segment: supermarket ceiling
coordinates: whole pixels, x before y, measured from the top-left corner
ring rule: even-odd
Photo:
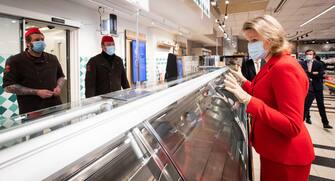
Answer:
[[[266,14],[272,15],[278,19],[284,27],[290,40],[299,37],[304,36],[303,40],[312,39],[335,39],[335,8],[327,12],[304,26],[299,26],[329,8],[335,4],[335,0],[243,0],[229,0],[229,4],[227,9],[228,15],[225,30],[230,35],[243,37],[241,31],[243,23],[249,19]],[[176,34],[181,34],[187,38],[205,43],[207,45],[215,45],[216,41],[213,37],[224,35],[218,28],[215,22],[216,18],[224,19],[226,7],[225,0],[218,0],[217,6],[211,8],[212,14],[210,18],[206,17],[192,0],[150,0],[149,8],[149,12],[141,12],[140,23],[149,27],[154,27],[163,29]],[[115,12],[120,16],[129,20],[135,22],[136,18],[136,8],[128,3],[129,0],[69,0],[95,9],[99,6],[109,7],[109,10]],[[308,33],[308,38],[304,35]]]
[[[215,45],[216,41],[215,39],[208,38],[207,34],[213,34],[213,30],[215,18],[214,16],[208,17],[202,14],[200,8],[196,6],[193,0],[150,0],[149,9],[151,10],[148,12],[142,10],[140,13],[140,23],[148,27],[159,28],[172,33],[186,37],[186,38],[205,43],[209,45]],[[132,5],[128,2],[130,0],[70,0],[70,1],[96,9],[100,6],[106,8],[109,12],[114,13],[123,18],[135,23],[136,19],[136,7]]]
[[[331,39],[335,38],[335,8],[332,9],[310,22],[303,26],[300,26],[312,18],[323,12],[329,8],[335,5],[335,0],[269,0],[230,0],[228,7],[228,18],[226,24],[226,30],[234,35],[242,36],[241,31],[242,26],[245,21],[264,14],[268,14],[272,15],[278,19],[284,27],[290,39],[294,39],[303,36],[303,40],[312,39]],[[222,15],[221,18],[224,18],[225,9],[224,0],[220,1],[219,8]],[[308,33],[308,37],[305,37],[306,33]],[[280,8],[275,12],[278,6]]]

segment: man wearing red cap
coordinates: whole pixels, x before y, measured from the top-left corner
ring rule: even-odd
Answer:
[[[60,95],[62,87],[64,83],[64,74],[56,56],[48,53],[44,52],[46,45],[44,41],[44,36],[38,28],[30,28],[25,34],[26,47],[27,47],[25,51],[13,56],[9,57],[6,62],[6,67],[3,80],[3,86],[6,92],[15,93],[18,101],[20,114],[26,113],[54,106],[61,104]]]
[[[91,58],[87,64],[86,67],[85,90],[86,88],[85,94],[87,98],[100,95],[119,90],[121,90],[121,88],[126,89],[130,87],[127,79],[122,59],[115,54],[115,46],[113,38],[110,36],[103,36],[101,41],[101,45],[102,51],[101,53]]]

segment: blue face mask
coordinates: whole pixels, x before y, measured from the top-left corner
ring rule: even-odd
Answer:
[[[257,41],[255,42],[249,42],[248,45],[248,50],[250,58],[254,60],[263,59],[265,58],[266,54],[266,52],[263,46],[263,42],[261,41]]]
[[[33,47],[32,45],[32,50],[37,53],[42,53],[44,50],[46,46],[45,42],[43,41],[36,41],[32,42]]]
[[[112,46],[106,46],[106,52],[108,55],[112,55],[115,54],[115,46],[111,45]]]

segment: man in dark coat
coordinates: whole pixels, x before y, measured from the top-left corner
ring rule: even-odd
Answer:
[[[10,57],[6,62],[6,63],[3,81],[3,86],[6,92],[17,94],[17,98],[19,107],[19,113],[22,114],[62,104],[59,96],[64,83],[64,74],[56,56],[48,53],[44,52],[45,47],[44,36],[38,28],[30,28],[25,34],[26,45],[27,49],[25,51]]]
[[[265,61],[260,59],[260,60],[255,61],[251,59],[247,59],[242,62],[241,71],[243,75],[247,80],[252,81],[253,79],[260,70],[261,68],[265,63]]]
[[[310,81],[309,89],[308,94],[305,101],[304,113],[304,117],[305,121],[309,124],[311,124],[310,115],[310,108],[312,104],[314,99],[316,98],[318,108],[324,128],[332,129],[331,128],[333,127],[329,125],[329,122],[327,118],[324,104],[323,87],[323,81],[324,69],[323,65],[319,62],[315,60],[315,51],[313,50],[308,50],[304,53],[306,57],[304,61],[300,61],[301,66],[302,66],[306,73]]]
[[[119,90],[121,90],[121,88],[126,89],[130,87],[126,75],[122,59],[115,54],[115,46],[113,38],[110,36],[104,36],[101,41],[102,52],[95,56],[90,59],[86,66],[85,89],[86,89],[85,94],[87,98],[100,95]]]

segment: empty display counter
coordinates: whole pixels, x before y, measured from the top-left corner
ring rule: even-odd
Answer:
[[[222,88],[222,79],[227,70],[226,68],[208,71],[164,85],[147,86],[140,89],[126,90],[102,96],[89,103],[64,109],[36,119],[28,124],[22,124],[1,132],[2,139],[0,143],[7,143],[14,140],[21,139],[21,141],[3,148],[0,152],[0,180],[116,180],[208,180],[248,180],[248,149],[245,113],[243,106],[237,103],[234,97]],[[27,135],[43,131],[37,136],[27,139]],[[52,129],[58,124],[63,124],[58,129]],[[51,131],[45,132],[48,127]]]

